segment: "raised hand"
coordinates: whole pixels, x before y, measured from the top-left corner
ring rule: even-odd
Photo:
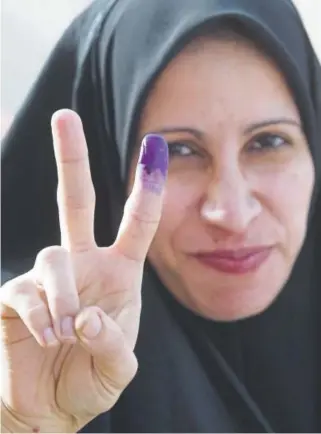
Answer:
[[[141,307],[141,287],[144,261],[161,217],[163,191],[168,165],[168,146],[162,137],[154,135],[145,137],[137,167],[134,187],[125,207],[123,218],[115,244],[107,248],[100,248],[95,244],[93,225],[94,219],[95,197],[90,171],[86,141],[79,116],[70,110],[62,110],[55,113],[52,119],[53,140],[58,174],[58,203],[61,233],[61,246],[49,247],[39,252],[33,269],[5,284],[0,293],[2,327],[1,331],[2,421],[3,429],[9,432],[76,432],[97,415],[110,409],[137,372],[137,362],[133,351],[137,339]]]

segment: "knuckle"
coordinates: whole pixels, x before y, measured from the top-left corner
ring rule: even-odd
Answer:
[[[142,224],[146,226],[150,226],[152,227],[157,226],[159,222],[159,218],[155,218],[155,216],[152,216],[151,213],[150,213],[146,211],[131,211],[130,215],[132,219],[140,224]]]
[[[57,201],[60,206],[82,211],[95,206],[96,198],[94,187],[91,185],[84,185],[80,188],[78,184],[77,188],[73,189],[74,191],[63,189],[62,187],[58,187],[57,192]]]
[[[25,306],[25,311],[23,314],[23,320],[26,324],[31,325],[38,329],[43,327],[45,323],[48,323],[49,314],[48,314],[46,306],[44,304],[38,303],[40,304]]]
[[[128,200],[125,205],[124,208],[124,215],[138,222],[150,225],[156,225],[158,224],[160,219],[160,215],[159,213],[155,213],[154,210],[150,209],[149,207],[139,206],[131,201]]]
[[[29,281],[25,279],[18,279],[12,286],[11,291],[17,296],[24,296],[29,294],[30,292],[34,287],[34,285]]]
[[[74,210],[75,211],[81,211],[85,212],[89,209],[87,208],[92,208],[95,204],[95,200],[86,198],[80,197],[75,194],[75,195],[68,194],[62,198],[58,199],[58,204],[62,207]]]
[[[62,261],[66,261],[68,259],[69,253],[66,249],[60,246],[51,246],[46,248],[39,252],[37,256],[36,263],[38,265],[42,268],[44,266],[52,266],[61,263]]]
[[[1,289],[2,300],[10,299],[13,296],[28,295],[33,287],[33,284],[27,276],[23,275],[19,276],[3,285]]]
[[[15,310],[23,322],[29,327],[40,329],[42,325],[48,323],[48,314],[46,305],[37,294],[36,285],[27,274],[19,277],[8,283],[2,292],[1,302],[6,305]]]
[[[68,291],[65,290],[68,288],[64,287],[65,288],[54,287],[53,289],[55,289],[48,294],[47,292],[47,297],[50,298],[50,302],[53,303],[58,306],[63,306],[69,303],[70,299],[70,295],[68,298]]]
[[[78,305],[79,301],[77,293],[75,295],[70,289],[70,287],[64,287],[62,288],[56,288],[56,291],[50,294],[50,302],[54,305],[60,310],[68,312],[71,308],[74,308],[75,304]]]

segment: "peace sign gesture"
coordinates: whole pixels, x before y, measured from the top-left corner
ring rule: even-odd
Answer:
[[[161,215],[162,199],[168,163],[168,151],[166,143],[161,136],[151,135],[144,138],[133,189],[126,204],[117,239],[111,247],[99,248],[95,243],[93,225],[94,219],[95,197],[90,171],[86,141],[79,116],[70,110],[62,110],[55,113],[52,119],[53,140],[58,173],[58,203],[62,245],[47,248],[39,252],[33,270],[5,284],[0,292],[2,329],[1,346],[3,364],[2,369],[2,423],[9,432],[76,432],[97,415],[110,409],[136,373],[137,363],[133,350],[137,339],[141,306],[141,287],[144,262]]]

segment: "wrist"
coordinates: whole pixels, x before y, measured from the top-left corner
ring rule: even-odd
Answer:
[[[5,404],[1,398],[1,433],[60,433],[75,432],[75,431],[68,429],[67,426],[56,422],[50,419],[43,419],[41,420],[36,418],[19,415]]]

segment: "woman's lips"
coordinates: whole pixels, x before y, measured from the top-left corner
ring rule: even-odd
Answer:
[[[268,247],[263,247],[246,248],[235,250],[218,250],[211,252],[198,253],[193,256],[202,263],[202,264],[215,269],[221,272],[235,274],[242,274],[252,272],[258,269],[269,256],[273,247]]]

